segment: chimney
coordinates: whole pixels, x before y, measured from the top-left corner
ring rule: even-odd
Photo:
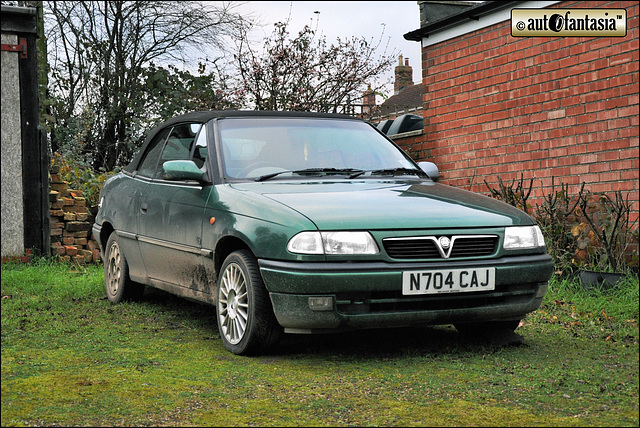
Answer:
[[[409,64],[409,58],[406,59],[403,66],[403,56],[399,54],[399,61],[398,66],[395,67],[395,76],[394,91],[394,95],[398,94],[400,91],[406,87],[413,85],[412,76],[412,68]]]
[[[376,101],[375,99],[376,95],[374,91],[372,89],[370,85],[368,85],[368,89],[363,94],[363,107],[362,112],[365,113],[370,113],[375,105],[376,105]]]

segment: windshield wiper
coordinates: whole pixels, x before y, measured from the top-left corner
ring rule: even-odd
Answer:
[[[371,175],[390,175],[394,176],[399,175],[416,175],[420,176],[422,171],[420,170],[409,168],[400,167],[398,168],[381,169],[373,170],[366,170],[358,171],[348,177],[351,179],[354,178],[366,173],[371,173]]]
[[[336,168],[306,168],[308,169],[294,170],[285,170],[263,175],[255,179],[255,181],[265,181],[280,175],[289,173],[292,174],[306,175],[339,174],[351,174],[355,173],[358,174],[365,171],[351,168],[340,169]]]

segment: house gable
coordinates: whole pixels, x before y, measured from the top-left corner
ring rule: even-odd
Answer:
[[[552,8],[618,8],[627,10],[627,35],[623,37],[512,37],[510,31],[510,8],[499,8],[496,2],[489,2],[426,25],[405,35],[408,40],[418,39],[422,44],[422,71],[424,90],[424,139],[416,142],[395,141],[417,160],[431,160],[438,164],[445,183],[483,193],[488,192],[483,180],[496,187],[499,178],[506,182],[522,177],[534,180],[534,191],[530,200],[534,206],[562,183],[573,189],[584,183],[590,192],[623,192],[632,204],[631,222],[638,218],[638,88],[638,12],[640,5],[636,2],[565,1],[561,2],[513,2],[510,7],[524,8],[535,4]]]

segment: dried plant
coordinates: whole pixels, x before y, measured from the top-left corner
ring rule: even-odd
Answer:
[[[542,204],[536,206],[536,219],[545,237],[548,252],[553,257],[556,271],[572,270],[578,245],[572,232],[577,223],[576,210],[580,201],[580,196],[584,191],[585,184],[583,183],[576,197],[570,196],[568,184],[560,184],[560,190],[555,191],[555,179],[552,178],[552,192],[545,196]]]
[[[627,267],[626,258],[627,250],[632,238],[631,228],[629,223],[631,206],[628,195],[624,197],[621,191],[616,191],[613,198],[605,193],[593,194],[584,193],[579,195],[579,204],[582,217],[586,222],[590,230],[585,237],[589,240],[585,247],[593,246],[597,249],[592,256],[592,263],[595,268],[602,269],[609,268],[615,272],[625,271]],[[587,228],[583,228],[577,236],[582,236]],[[596,199],[595,204],[590,201]],[[597,241],[598,245],[594,245]]]
[[[497,189],[490,187],[485,178],[484,183],[491,193],[491,196],[495,198],[503,201],[529,214],[531,213],[531,207],[527,202],[532,190],[533,184],[533,177],[530,181],[528,190],[525,192],[523,174],[517,183],[515,178],[509,186],[505,185],[500,177],[498,177],[499,184],[499,188]]]
[[[533,188],[533,178],[530,182],[527,190],[522,176],[519,181],[514,180],[510,185],[505,185],[499,177],[498,189],[490,187],[486,180],[484,181],[492,196],[520,209],[533,216],[541,228],[549,254],[553,257],[557,273],[572,273],[579,268],[620,272],[625,272],[638,267],[638,228],[629,223],[631,207],[628,195],[626,199],[620,191],[614,192],[611,197],[608,193],[593,194],[585,190],[585,183],[582,183],[576,195],[570,195],[568,184],[561,184],[557,191],[553,177],[551,193],[543,197],[542,203],[536,206],[535,213],[531,213],[531,207],[527,202]]]

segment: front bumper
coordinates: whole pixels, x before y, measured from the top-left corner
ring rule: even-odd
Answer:
[[[276,318],[287,332],[307,333],[340,329],[387,327],[427,324],[446,324],[460,322],[522,319],[526,314],[535,310],[540,306],[553,270],[552,258],[548,255],[533,255],[486,260],[464,261],[448,261],[445,266],[442,262],[414,263],[308,263],[259,260],[260,270],[271,299]],[[401,293],[403,271],[439,269],[478,268],[494,267],[496,288],[492,291],[485,291],[432,295],[405,296]],[[310,298],[324,297],[329,304],[325,306],[310,305]]]

